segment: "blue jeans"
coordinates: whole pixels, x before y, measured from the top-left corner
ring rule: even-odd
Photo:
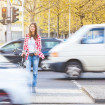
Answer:
[[[26,70],[32,71],[31,70],[31,65],[33,65],[33,81],[32,86],[35,87],[36,87],[37,81],[38,68],[39,60],[39,56],[28,56],[28,58],[26,62]]]

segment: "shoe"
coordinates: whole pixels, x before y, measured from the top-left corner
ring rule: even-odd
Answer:
[[[32,87],[32,93],[36,93],[36,91],[37,87]]]

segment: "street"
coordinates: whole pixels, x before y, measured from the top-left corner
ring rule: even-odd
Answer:
[[[105,105],[105,12],[105,0],[0,0],[0,105],[6,104],[13,105],[68,105]],[[33,72],[31,71],[33,68]]]
[[[65,105],[76,105],[74,104],[79,105],[99,105],[97,104],[99,103],[95,104],[94,100],[90,97],[89,96],[85,91],[83,91],[81,87],[84,86],[89,86],[91,85],[95,86],[104,85],[105,83],[105,79],[100,76],[104,74],[103,73],[101,74],[102,73],[96,74],[101,77],[96,79],[97,76],[93,76],[95,78],[89,78],[89,74],[88,73],[87,77],[76,80],[71,80],[73,79],[66,78],[65,73],[62,73],[50,71],[39,71],[37,88],[37,92],[35,96],[34,94],[32,97],[32,104],[35,105],[33,104],[37,105],[35,104],[42,105],[58,105],[56,104]],[[85,76],[87,75],[85,74],[84,74]],[[88,77],[89,79],[86,78]],[[92,76],[92,72],[91,75]]]

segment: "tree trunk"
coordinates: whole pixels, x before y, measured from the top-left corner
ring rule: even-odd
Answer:
[[[35,21],[35,15],[34,14],[30,14],[30,23],[36,22]]]
[[[57,15],[57,38],[59,38],[59,15]]]
[[[84,16],[80,16],[81,28],[83,25],[83,20]]]

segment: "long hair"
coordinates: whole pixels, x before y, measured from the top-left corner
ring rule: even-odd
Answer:
[[[35,41],[38,37],[37,31],[37,27],[36,23],[31,23],[29,27],[29,35],[30,39],[32,37],[34,37]],[[32,35],[32,31],[31,33],[30,28],[31,25],[34,25],[35,29],[34,35]]]

